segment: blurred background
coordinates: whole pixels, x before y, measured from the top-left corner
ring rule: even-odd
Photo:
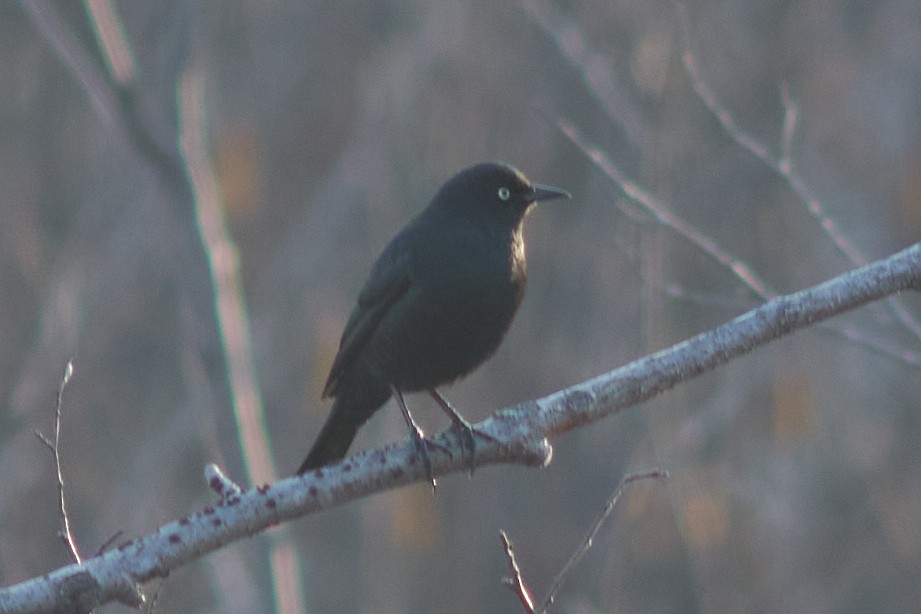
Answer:
[[[254,369],[248,391],[264,405],[272,456],[282,476],[298,467],[329,408],[319,395],[353,300],[379,250],[451,174],[474,162],[495,158],[517,165],[533,180],[568,188],[575,197],[536,208],[527,223],[530,288],[515,324],[495,358],[444,393],[471,420],[584,380],[733,318],[762,301],[726,269],[629,200],[559,124],[572,125],[619,169],[727,252],[747,262],[777,293],[798,290],[855,267],[832,241],[846,239],[871,260],[916,242],[921,228],[921,4],[914,1],[773,3],[703,0],[682,10],[667,1],[276,2],[170,2],[115,4],[134,61],[133,101],[155,143],[175,143],[177,78],[190,86],[200,112],[196,120],[236,250],[219,255],[239,265],[252,351],[231,357]],[[651,468],[668,469],[672,479],[632,485],[559,595],[553,612],[901,612],[921,604],[921,386],[918,331],[883,302],[838,319],[862,343],[813,328],[771,344],[639,407],[557,439],[549,468],[493,467],[441,480],[436,496],[423,484],[369,498],[227,547],[149,585],[161,612],[276,612],[269,550],[282,542],[295,556],[302,597],[295,612],[519,612],[518,598],[499,581],[507,573],[497,531],[507,530],[534,593],[544,593],[623,474]],[[68,358],[76,372],[64,395],[61,451],[73,531],[85,554],[91,554],[116,531],[135,538],[212,501],[201,471],[212,460],[247,482],[215,321],[212,289],[193,215],[116,116],[111,116],[53,42],[68,33],[104,73],[97,37],[82,3],[0,3],[0,519],[0,585],[10,585],[69,563],[59,530],[51,455],[32,431],[51,432],[55,395]],[[690,48],[702,78],[744,131],[776,158],[782,152],[785,90],[798,111],[789,149],[794,171],[842,234],[829,234],[791,183],[732,139],[695,91],[681,58]],[[400,412],[390,405],[361,430],[354,451],[405,438]],[[444,417],[423,394],[409,403],[427,429],[445,428]],[[915,319],[921,302],[907,295],[899,303]]]

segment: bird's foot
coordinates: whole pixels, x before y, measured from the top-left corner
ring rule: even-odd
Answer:
[[[421,458],[425,468],[427,478],[431,485],[434,494],[436,487],[436,481],[434,477],[429,451],[429,447],[440,448],[447,453],[447,449],[426,439],[423,432],[412,417],[406,405],[401,392],[396,387],[392,387],[393,394],[396,399],[407,426],[409,430],[416,458]]]
[[[425,438],[423,432],[414,422],[410,427],[410,435],[416,458],[421,459],[424,465],[428,481],[431,483],[433,494],[436,489],[436,481],[433,473],[429,449],[432,448],[447,452],[447,448]]]
[[[459,420],[452,420],[451,430],[458,436],[462,444],[463,455],[467,457],[469,471],[472,476],[476,463],[476,438],[479,437],[485,440],[495,442],[496,438],[488,434],[472,425],[469,421],[458,415]]]
[[[463,455],[467,457],[470,474],[472,475],[475,467],[476,455],[476,437],[478,436],[484,440],[496,442],[496,438],[475,427],[450,405],[450,403],[436,391],[432,389],[431,395],[443,410],[450,418],[452,422],[451,430],[457,435],[461,442],[462,450]]]

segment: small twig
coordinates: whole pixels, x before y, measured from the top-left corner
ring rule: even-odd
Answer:
[[[796,195],[806,206],[807,212],[815,219],[840,253],[856,266],[861,266],[869,262],[866,258],[825,210],[824,206],[810,191],[801,177],[793,172],[791,163],[785,150],[781,157],[776,157],[759,141],[740,127],[729,110],[724,106],[714,93],[698,68],[694,54],[690,50],[686,50],[683,56],[684,67],[694,89],[700,99],[720,124],[731,140],[746,150],[785,180]],[[782,91],[782,95],[785,111],[782,141],[783,148],[791,141],[796,113],[790,97]]]
[[[116,122],[118,103],[107,87],[105,77],[99,70],[92,57],[84,48],[79,38],[65,20],[59,17],[51,2],[47,0],[22,0],[22,5],[39,31],[55,50],[62,61],[81,84],[102,119],[110,126]]]
[[[100,545],[96,552],[96,556],[100,556],[119,538],[124,534],[123,530],[119,529],[112,534],[109,538]]]
[[[668,479],[668,472],[661,470],[650,470],[648,471],[629,474],[620,481],[612,494],[605,503],[604,507],[594,521],[590,529],[579,545],[555,579],[550,589],[538,608],[534,610],[535,614],[544,614],[553,602],[560,588],[572,571],[593,545],[593,541],[604,522],[610,514],[621,496],[624,488],[629,484],[640,480],[651,479]]]
[[[224,475],[220,468],[215,463],[209,463],[205,466],[204,475],[209,486],[223,501],[233,496],[238,496],[241,492],[240,486]]]
[[[57,394],[55,406],[55,417],[53,435],[53,439],[50,439],[36,429],[35,434],[43,444],[51,450],[53,457],[56,473],[59,509],[62,519],[62,528],[59,535],[67,545],[74,563],[80,564],[82,560],[70,527],[69,518],[66,508],[64,492],[64,486],[59,449],[60,434],[61,428],[62,401],[63,393],[73,374],[72,360],[67,363]]]
[[[553,603],[558,592],[575,567],[590,549],[599,530],[617,503],[627,485],[640,480],[649,479],[663,479],[668,477],[668,473],[661,470],[651,470],[629,474],[622,478],[606,501],[604,507],[595,519],[587,533],[555,579],[546,595],[538,607],[534,606],[533,594],[524,579],[516,559],[512,545],[506,533],[500,529],[500,534],[511,576],[503,578],[503,583],[516,593],[528,614],[544,614]]]
[[[507,535],[504,530],[500,530],[499,535],[502,542],[509,569],[511,575],[503,578],[503,584],[513,590],[519,598],[528,614],[534,614],[534,599],[530,590],[523,578],[514,553],[513,547]]]
[[[668,206],[638,184],[630,180],[610,158],[599,148],[592,144],[574,124],[560,117],[557,121],[558,129],[578,148],[615,184],[620,188],[629,199],[638,204],[659,224],[672,229],[698,249],[729,271],[755,295],[765,300],[769,300],[777,295],[758,275],[750,265],[721,247],[718,243],[671,211]]]

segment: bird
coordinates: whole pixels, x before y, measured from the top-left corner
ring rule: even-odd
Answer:
[[[529,181],[522,172],[505,163],[483,162],[462,170],[444,183],[426,207],[390,240],[375,262],[343,330],[340,343],[321,397],[334,399],[332,408],[307,456],[297,471],[299,475],[343,459],[360,427],[392,397],[396,398],[417,453],[421,455],[434,488],[424,437],[405,404],[404,393],[427,391],[452,420],[452,428],[458,431],[471,451],[471,470],[475,450],[474,433],[478,433],[436,390],[470,373],[495,353],[507,332],[523,298],[527,277],[523,224],[526,215],[537,202],[572,197],[566,190]]]

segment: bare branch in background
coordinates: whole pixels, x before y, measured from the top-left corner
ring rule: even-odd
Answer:
[[[175,65],[174,85],[178,94],[166,98],[178,105],[178,109],[163,113],[163,117],[179,116],[179,129],[169,125],[150,125],[153,119],[143,114],[136,68],[131,49],[115,6],[108,0],[88,0],[84,7],[109,75],[103,75],[66,26],[58,18],[53,7],[40,0],[28,0],[24,3],[37,26],[55,46],[59,56],[73,70],[106,119],[122,127],[131,142],[175,198],[174,209],[180,216],[180,228],[185,226],[182,219],[195,219],[200,246],[184,245],[189,254],[202,255],[210,276],[210,288],[191,287],[199,277],[181,275],[180,285],[192,308],[190,321],[185,322],[190,340],[199,339],[201,355],[209,355],[211,345],[220,346],[223,365],[213,371],[210,384],[218,393],[229,385],[228,403],[216,403],[215,408],[231,407],[237,420],[240,446],[250,484],[270,481],[276,476],[257,379],[253,365],[248,320],[235,245],[227,228],[217,183],[212,174],[204,146],[203,94],[199,80],[188,74],[183,80],[184,61]],[[297,587],[298,565],[279,565],[277,556],[296,561],[289,551],[279,556],[278,551],[290,549],[279,540],[270,556],[276,579],[291,574],[282,584],[288,587]],[[291,612],[299,611],[302,598],[289,592],[281,596],[277,588],[277,599]],[[173,135],[172,141],[164,140],[160,134]],[[215,328],[216,335],[210,336],[204,332]]]
[[[784,110],[784,118],[781,130],[781,155],[777,157],[770,153],[767,147],[740,127],[729,110],[722,103],[702,75],[694,55],[690,49],[690,39],[688,32],[686,9],[680,5],[684,23],[685,49],[682,59],[686,72],[697,95],[718,121],[730,138],[776,173],[783,179],[840,253],[854,266],[862,266],[868,262],[867,257],[853,243],[834,218],[828,214],[825,206],[809,187],[806,182],[795,170],[791,153],[798,113],[797,107],[786,83],[781,86],[781,100]],[[890,297],[885,301],[899,322],[917,339],[921,339],[921,321],[896,297]]]

